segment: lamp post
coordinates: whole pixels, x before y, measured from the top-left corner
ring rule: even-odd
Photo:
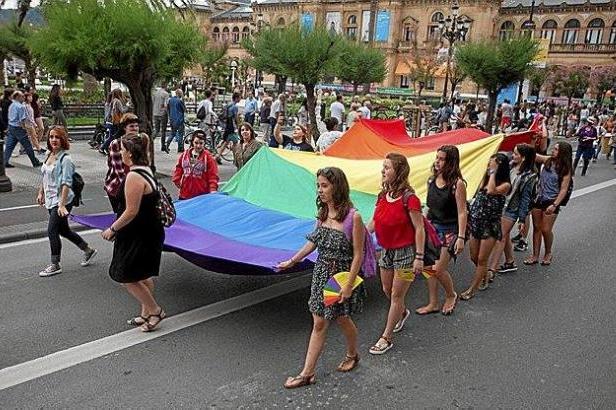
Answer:
[[[232,94],[234,92],[235,82],[235,72],[238,67],[238,63],[234,60],[233,59],[230,63],[229,68],[230,66],[232,76],[231,79],[231,90]]]
[[[470,21],[459,16],[459,10],[460,8],[457,0],[454,0],[451,9],[451,14],[445,19],[441,19],[439,22],[439,31],[442,37],[448,41],[448,52],[447,57],[445,82],[442,97],[443,102],[447,102],[447,93],[449,78],[449,73],[451,61],[453,54],[454,43],[459,40],[464,41],[469,30],[470,26]]]
[[[532,39],[534,36],[534,32],[536,28],[536,25],[533,20],[535,4],[535,0],[532,0],[530,8],[530,12],[529,19],[523,23],[521,27],[522,35],[526,36]],[[523,95],[523,91],[525,79],[519,83],[517,98],[517,102],[521,102]]]

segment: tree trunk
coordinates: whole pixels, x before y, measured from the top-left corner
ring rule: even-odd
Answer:
[[[111,78],[107,77],[105,77],[103,81],[104,93],[106,99],[107,97],[111,91],[112,81],[111,83]]]
[[[318,130],[317,123],[317,119],[315,110],[316,106],[316,99],[314,91],[315,89],[315,84],[304,84],[306,89],[307,99],[307,107],[309,115],[310,121],[310,133],[315,143],[316,143],[320,135]]]
[[[32,65],[32,60],[30,59],[25,59],[24,61],[27,78],[28,83],[32,89],[33,91],[36,87],[35,83],[36,77],[36,67]]]
[[[359,83],[353,83],[353,94],[356,95],[357,95],[358,91]]]
[[[494,116],[496,105],[498,93],[497,91],[489,91],[488,94],[489,101],[486,122],[486,132],[492,134],[492,129]]]
[[[150,152],[151,166],[155,168],[154,144],[151,137],[152,133],[152,110],[153,106],[152,99],[152,89],[154,85],[154,77],[150,74],[152,70],[147,69],[136,75],[127,79],[125,83],[129,90],[135,114],[140,120],[140,130],[150,136]]]

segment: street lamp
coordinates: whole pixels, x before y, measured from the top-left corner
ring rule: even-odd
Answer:
[[[457,41],[464,41],[470,28],[470,20],[460,17],[459,12],[460,8],[457,0],[454,0],[451,9],[451,14],[445,19],[441,19],[438,23],[440,35],[448,41],[448,51],[447,56],[445,81],[442,98],[443,102],[447,102],[447,91],[449,79],[449,73],[454,44]]]
[[[238,63],[234,60],[233,59],[230,63],[229,67],[230,67],[232,73],[231,84],[231,92],[233,92],[235,85],[235,72],[238,67]]]

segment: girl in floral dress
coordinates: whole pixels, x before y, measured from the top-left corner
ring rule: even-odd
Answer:
[[[313,318],[313,327],[303,369],[297,377],[289,377],[284,385],[285,388],[296,388],[316,383],[315,370],[318,359],[324,347],[327,331],[332,320],[339,324],[346,341],[346,356],[336,369],[341,372],[347,372],[353,370],[359,362],[357,347],[357,328],[349,315],[361,311],[367,293],[363,284],[354,289],[351,288],[362,266],[365,235],[365,230],[360,214],[354,210],[349,196],[350,190],[347,178],[341,169],[329,167],[317,171],[317,205],[318,211],[316,229],[307,236],[308,242],[290,259],[279,264],[278,269],[287,269],[298,263],[318,248],[318,256],[314,268],[310,296],[308,305]],[[323,290],[328,280],[337,273],[342,271],[350,272],[348,283],[342,288],[340,300],[335,305],[324,306]],[[344,232],[344,222],[346,218],[352,218],[352,237],[350,241]]]

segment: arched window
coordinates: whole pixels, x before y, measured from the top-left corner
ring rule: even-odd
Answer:
[[[541,38],[545,39],[549,39],[550,43],[550,44],[554,42],[557,28],[557,24],[555,20],[546,20],[542,26],[541,34]]]
[[[612,25],[610,33],[609,44],[616,44],[616,20]]]
[[[585,43],[588,44],[600,44],[602,39],[603,30],[605,26],[605,24],[603,20],[599,18],[595,18],[590,21],[587,28],[586,32]]]
[[[357,17],[354,15],[352,15],[348,17],[347,22],[346,34],[349,39],[356,40],[357,38],[357,29],[358,31],[357,22]]]
[[[355,15],[351,15],[350,17],[349,15],[347,22],[349,26],[356,26],[357,24],[357,17]]]
[[[515,26],[513,22],[509,21],[504,21],[501,25],[499,33],[499,38],[501,41],[510,39],[514,36],[513,35],[515,29]]]
[[[220,41],[220,29],[218,27],[214,27],[212,37],[215,42]]]
[[[575,44],[577,40],[578,33],[580,28],[580,22],[576,19],[572,19],[567,21],[564,27],[562,42],[564,44]]]
[[[285,26],[285,19],[282,17],[280,17],[277,21],[277,26]]]
[[[242,30],[242,39],[245,39],[249,37],[250,35],[250,28],[247,26],[245,26]]]
[[[240,31],[238,27],[237,26],[232,28],[232,42],[234,43],[238,43],[239,41],[240,35]]]
[[[229,29],[228,27],[224,27],[222,31],[222,41],[225,42],[229,41]]]
[[[430,22],[428,26],[428,40],[438,40],[440,37],[439,22],[444,20],[444,14],[441,12],[435,12],[431,17]]]

